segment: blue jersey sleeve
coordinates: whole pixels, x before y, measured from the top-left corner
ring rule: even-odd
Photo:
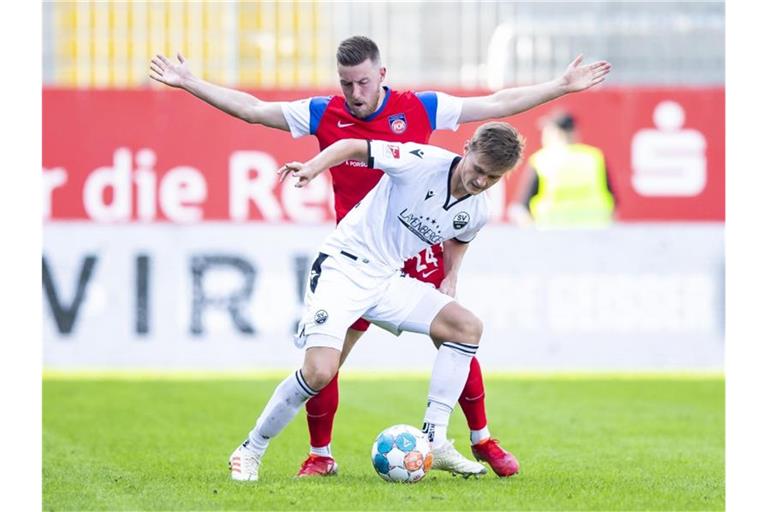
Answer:
[[[331,97],[327,96],[325,97],[313,97],[310,102],[310,122],[309,124],[310,134],[315,134],[318,126],[327,108]]]
[[[430,124],[431,129],[433,130],[437,129],[437,111],[438,101],[436,92],[432,91],[427,91],[423,92],[417,92],[415,93],[417,97],[421,102],[427,114]]]

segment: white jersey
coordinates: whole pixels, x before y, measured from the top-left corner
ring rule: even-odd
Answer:
[[[320,251],[327,254],[340,254],[370,263],[370,272],[374,275],[390,274],[400,269],[404,261],[414,256],[424,249],[449,239],[469,243],[488,220],[489,210],[486,193],[455,198],[450,195],[450,180],[460,156],[444,149],[423,144],[370,141],[368,167],[382,170],[385,174],[378,183],[356,207],[352,209],[322,244]]]

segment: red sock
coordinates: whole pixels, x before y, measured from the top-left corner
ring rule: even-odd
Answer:
[[[338,372],[331,381],[315,396],[306,402],[307,420],[310,438],[310,445],[317,448],[327,446],[331,441],[334,417],[338,407],[339,398],[338,387]]]
[[[470,369],[466,384],[459,398],[459,403],[467,420],[467,424],[471,430],[479,430],[487,426],[487,421],[485,409],[485,395],[483,379],[481,369],[477,358],[473,357],[470,364]]]

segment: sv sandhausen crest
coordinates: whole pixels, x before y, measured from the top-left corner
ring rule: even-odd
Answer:
[[[470,215],[466,211],[462,211],[457,214],[453,219],[453,225],[454,229],[461,229],[465,227],[469,223],[470,219]]]
[[[315,313],[314,318],[314,320],[316,324],[322,324],[326,322],[328,318],[328,313],[324,310],[319,310]]]

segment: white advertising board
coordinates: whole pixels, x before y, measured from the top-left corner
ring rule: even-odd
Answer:
[[[45,225],[43,263],[44,367],[48,369],[151,369],[252,370],[293,368],[300,364],[304,354],[292,344],[294,326],[301,309],[305,276],[319,245],[333,225],[202,223],[194,225],[154,224],[101,225],[85,222],[53,222]],[[724,266],[723,224],[664,224],[622,225],[596,231],[535,231],[500,225],[487,226],[469,248],[459,280],[458,299],[484,320],[485,331],[478,356],[486,370],[721,370],[723,366]],[[347,367],[364,370],[429,370],[435,351],[427,337],[409,334],[397,338],[373,326],[348,358]]]

